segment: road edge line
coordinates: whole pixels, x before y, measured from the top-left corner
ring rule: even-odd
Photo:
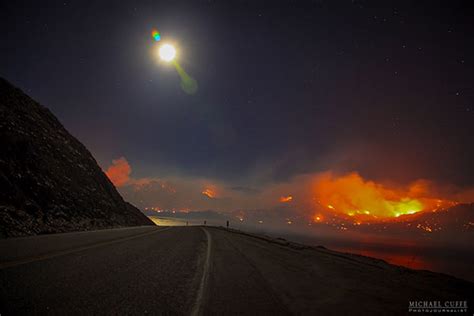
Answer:
[[[203,302],[204,298],[204,294],[207,288],[208,278],[209,278],[210,262],[211,249],[212,239],[210,233],[205,228],[201,227],[201,228],[205,233],[207,241],[206,257],[203,268],[203,272],[200,283],[195,303],[192,310],[191,315],[193,316],[197,316],[202,314]]]

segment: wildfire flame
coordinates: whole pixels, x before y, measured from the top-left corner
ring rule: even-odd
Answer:
[[[313,217],[314,222],[320,222],[325,218],[320,214],[315,214]]]
[[[324,173],[316,179],[314,187],[314,192],[318,201],[323,209],[336,214],[348,216],[358,220],[373,221],[377,220],[395,218],[409,214],[415,214],[428,209],[438,206],[446,201],[429,197],[422,182],[416,182],[412,184],[407,188],[399,188],[387,187],[372,181],[366,181],[357,173],[351,173],[343,176],[337,177],[330,173]]]
[[[289,196],[284,196],[280,197],[279,201],[282,203],[285,203],[290,202],[294,199],[293,198],[290,194]]]
[[[206,188],[203,192],[202,190],[202,194],[208,197],[208,198],[212,199],[216,197],[216,192],[210,188]]]

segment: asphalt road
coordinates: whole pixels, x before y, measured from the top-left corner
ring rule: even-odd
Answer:
[[[428,272],[418,272],[390,265],[375,259],[338,253],[322,248],[305,247],[280,240],[265,238],[212,227],[140,227],[134,228],[63,234],[0,240],[0,315],[27,314],[130,314],[215,315],[244,314],[275,315],[296,314],[300,315],[329,314],[407,314],[409,300],[468,300],[468,305],[473,304],[474,284],[447,276]]]

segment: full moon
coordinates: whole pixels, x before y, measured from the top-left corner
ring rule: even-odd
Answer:
[[[175,58],[176,52],[175,48],[171,45],[169,44],[164,44],[160,46],[159,51],[159,55],[161,59],[167,62],[168,62],[172,61]]]

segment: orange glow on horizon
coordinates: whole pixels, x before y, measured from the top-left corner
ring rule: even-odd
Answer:
[[[364,221],[379,221],[387,219],[395,219],[407,215],[412,215],[426,210],[430,210],[453,202],[431,197],[426,183],[422,181],[415,182],[406,188],[388,187],[376,182],[363,179],[358,173],[352,173],[341,176],[335,176],[330,173],[325,173],[320,175],[315,179],[314,184],[313,191],[318,202],[324,209],[337,215],[348,216],[355,219],[357,222]],[[313,220],[317,221],[314,215]]]
[[[216,193],[215,190],[214,190],[210,188],[206,188],[203,192],[202,190],[202,194],[206,196],[211,199],[215,198],[216,197]]]
[[[293,199],[294,198],[290,195],[288,196],[284,196],[280,197],[279,201],[282,203],[287,203],[292,201]]]

